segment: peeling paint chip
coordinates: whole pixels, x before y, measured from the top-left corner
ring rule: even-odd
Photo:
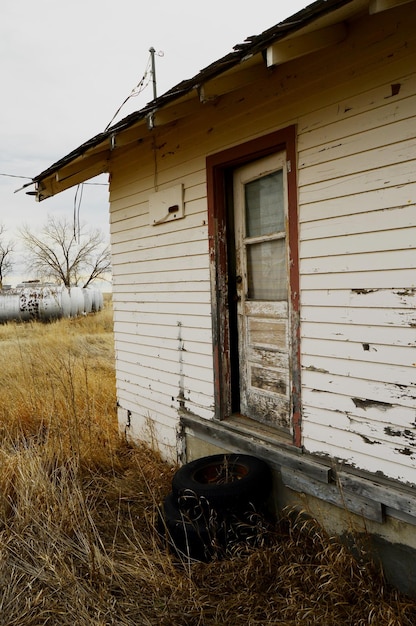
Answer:
[[[379,408],[385,410],[392,407],[391,403],[387,403],[370,399],[354,398],[353,396],[352,400],[354,404],[357,408],[366,410],[368,408],[374,408],[372,407]]]

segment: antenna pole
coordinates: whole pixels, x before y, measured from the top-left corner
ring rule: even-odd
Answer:
[[[153,91],[153,99],[156,99],[157,97],[156,75],[155,64],[155,50],[152,46],[149,50],[151,57],[151,71],[152,75]]]

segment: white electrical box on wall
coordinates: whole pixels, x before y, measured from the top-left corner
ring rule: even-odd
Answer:
[[[149,224],[154,226],[165,223],[174,221],[184,217],[183,183],[169,188],[149,194]]]

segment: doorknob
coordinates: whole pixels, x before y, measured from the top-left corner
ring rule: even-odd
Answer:
[[[237,284],[241,284],[243,280],[242,276],[238,275],[238,277],[237,275],[235,279],[236,283]]]

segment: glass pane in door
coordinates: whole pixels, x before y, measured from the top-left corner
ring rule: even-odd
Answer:
[[[256,237],[284,231],[285,229],[285,217],[283,187],[283,174],[282,169],[245,184],[246,231],[245,237]]]
[[[278,301],[287,300],[287,274],[286,251],[285,238],[247,245],[247,265],[248,287],[248,298],[253,300],[274,301]]]

